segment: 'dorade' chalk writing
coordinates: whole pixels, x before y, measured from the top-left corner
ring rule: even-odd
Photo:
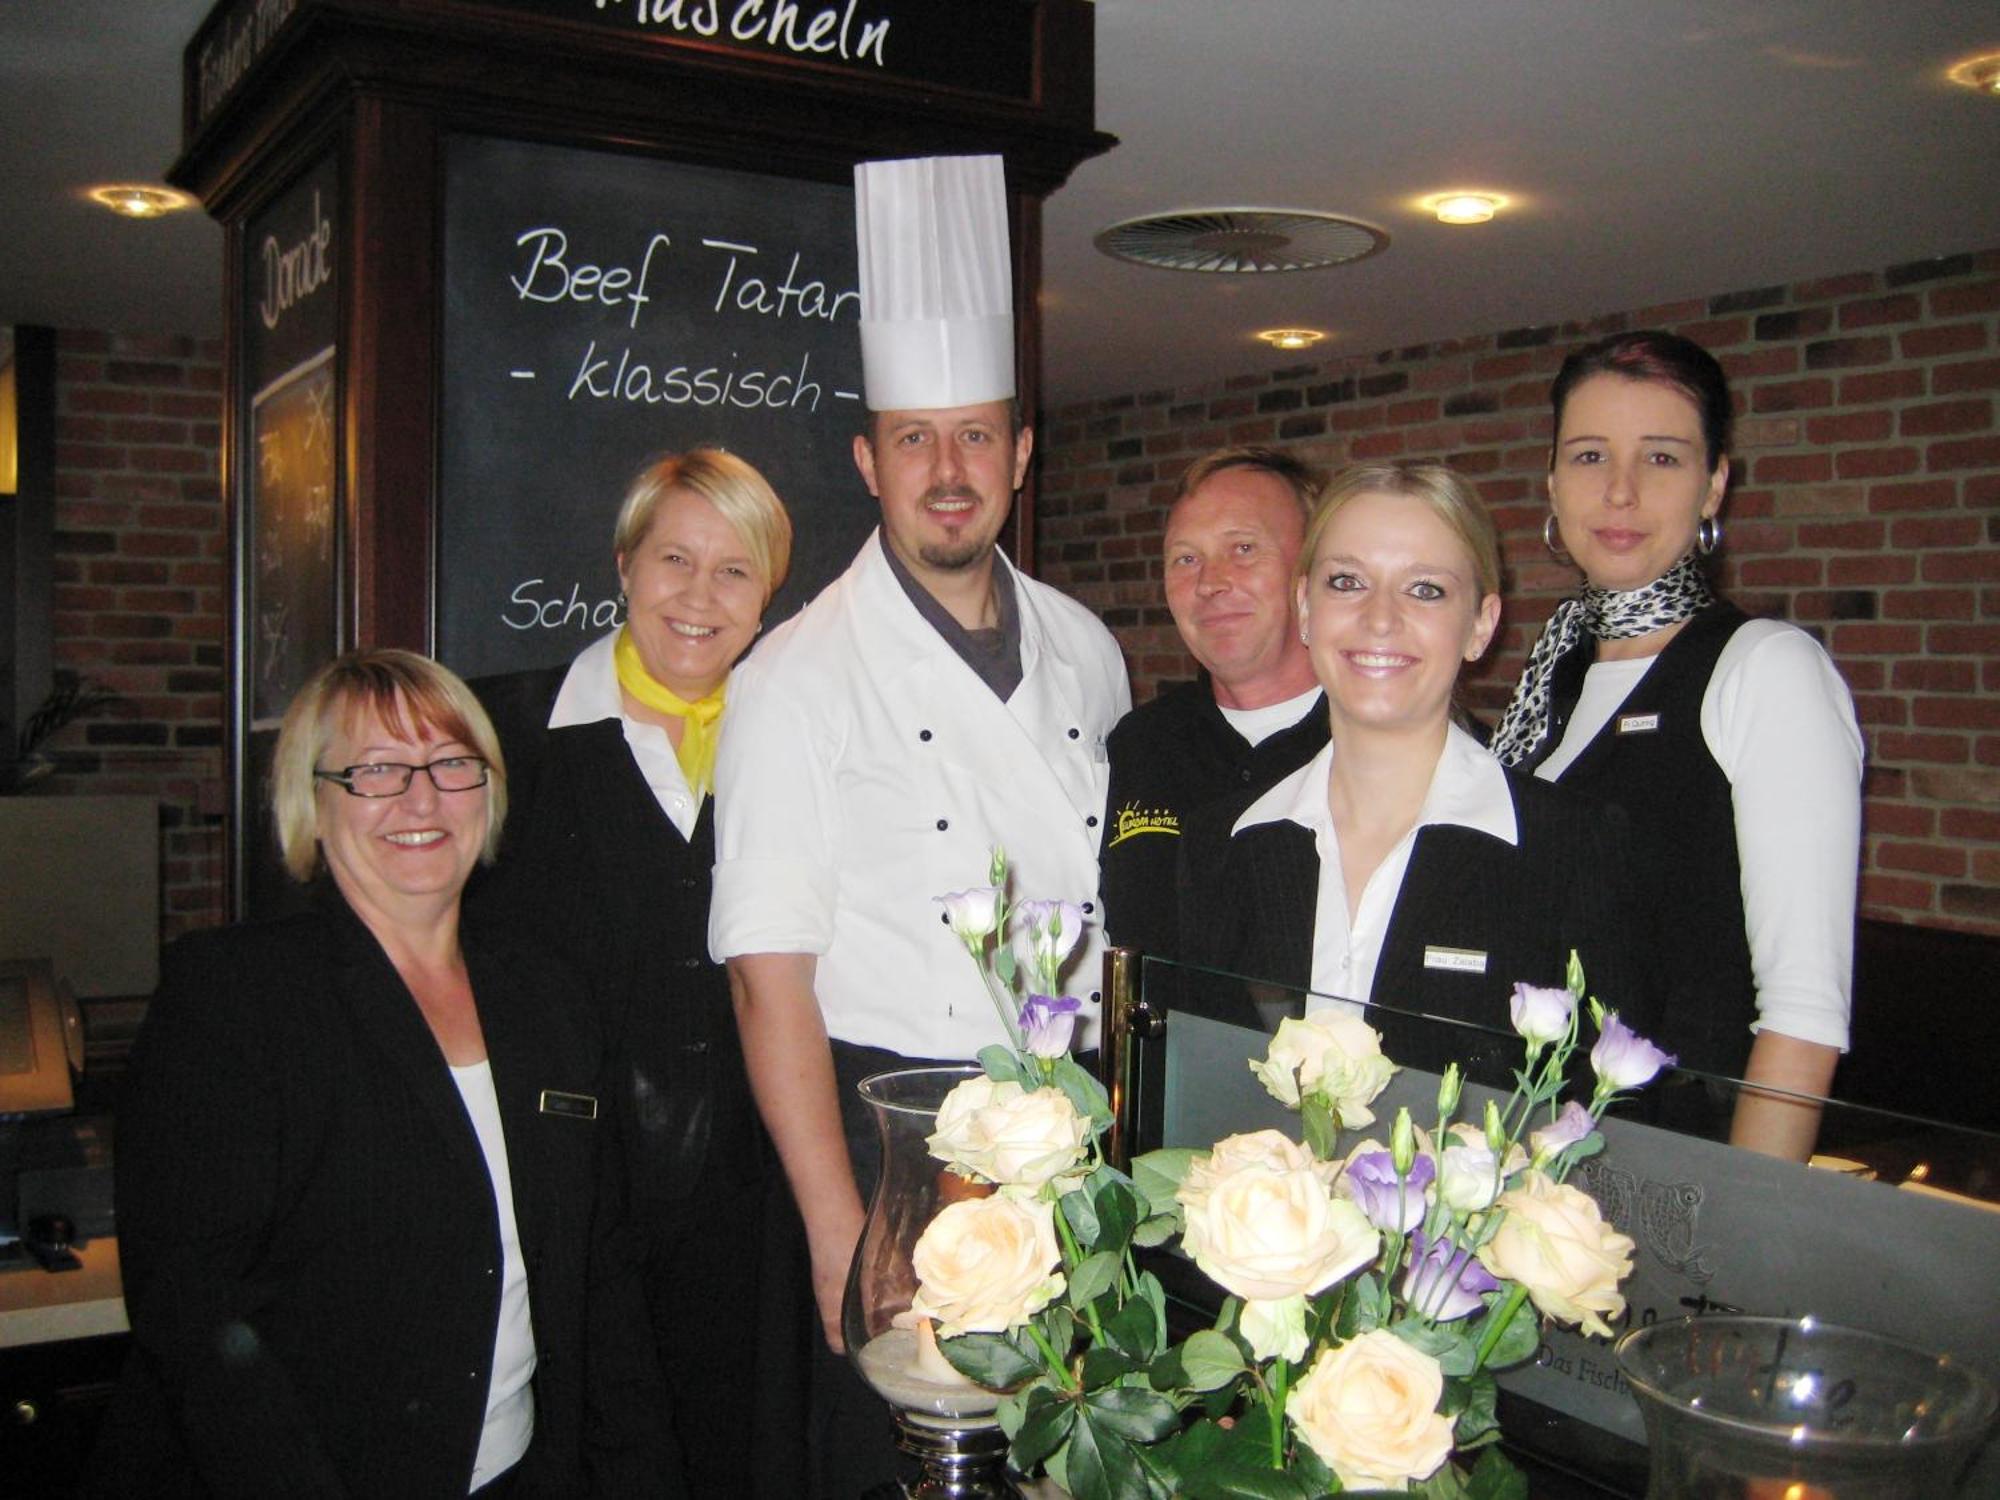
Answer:
[[[862,19],[857,32],[857,0],[809,10],[790,0],[632,0],[634,19],[641,26],[658,26],[711,38],[725,35],[729,40],[807,55],[829,55],[886,66],[885,52],[891,28],[891,21]],[[598,11],[625,0],[594,0]]]
[[[727,406],[743,409],[804,409],[816,413],[823,393],[821,385],[810,377],[810,353],[801,356],[796,373],[775,373],[761,369],[709,366],[697,371],[684,364],[658,371],[642,360],[635,360],[629,347],[620,350],[614,360],[609,352],[599,356],[594,339],[588,346],[567,394],[571,401],[581,397],[639,403],[702,407]]]
[[[550,595],[539,592],[547,581],[536,577],[519,582],[511,592],[507,607],[500,616],[502,623],[516,631],[574,629],[581,631],[601,631],[623,623],[624,615],[620,601],[614,597],[587,601],[581,597],[581,583],[573,583],[566,597],[559,592]]]
[[[318,191],[312,198],[313,229],[289,247],[281,246],[275,235],[266,235],[261,248],[264,285],[259,304],[259,317],[266,330],[275,330],[284,314],[292,307],[308,298],[330,280],[333,225],[322,213]]]

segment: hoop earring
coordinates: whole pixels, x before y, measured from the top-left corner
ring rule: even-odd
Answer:
[[[1562,546],[1555,514],[1551,511],[1546,517],[1542,531],[1542,538],[1546,548],[1554,558],[1567,563],[1571,559]]]
[[[1712,516],[1703,516],[1699,521],[1697,530],[1696,547],[1701,556],[1711,556],[1723,543],[1723,528],[1719,518]]]

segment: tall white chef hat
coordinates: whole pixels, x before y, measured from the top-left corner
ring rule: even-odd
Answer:
[[[865,402],[874,411],[948,408],[1006,399],[1015,395],[1015,357],[1010,253],[1002,157],[992,155],[923,158],[861,163],[854,168]]]

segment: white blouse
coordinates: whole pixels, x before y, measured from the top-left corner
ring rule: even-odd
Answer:
[[[536,1363],[527,1278],[515,1214],[507,1152],[490,1063],[483,1061],[474,1065],[450,1069],[480,1143],[494,1191],[502,1248],[502,1290],[485,1416],[470,1488],[475,1491],[519,1462],[527,1450],[534,1431],[534,1408],[531,1382]]]

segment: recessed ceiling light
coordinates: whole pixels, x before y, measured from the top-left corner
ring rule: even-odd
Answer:
[[[156,218],[189,206],[193,201],[186,195],[170,189],[148,185],[116,184],[97,187],[88,191],[89,198],[114,212],[126,217],[142,219]]]
[[[1947,76],[1952,82],[1989,94],[2000,95],[2000,53],[1991,53],[1960,61],[1948,70]]]
[[[1506,206],[1509,200],[1504,196],[1492,193],[1456,191],[1432,195],[1422,201],[1422,206],[1435,214],[1440,222],[1457,225],[1479,224],[1492,220],[1498,210]]]
[[[1327,335],[1324,331],[1302,328],[1276,328],[1259,331],[1255,334],[1256,338],[1282,350],[1296,350],[1309,348],[1325,339]]]

